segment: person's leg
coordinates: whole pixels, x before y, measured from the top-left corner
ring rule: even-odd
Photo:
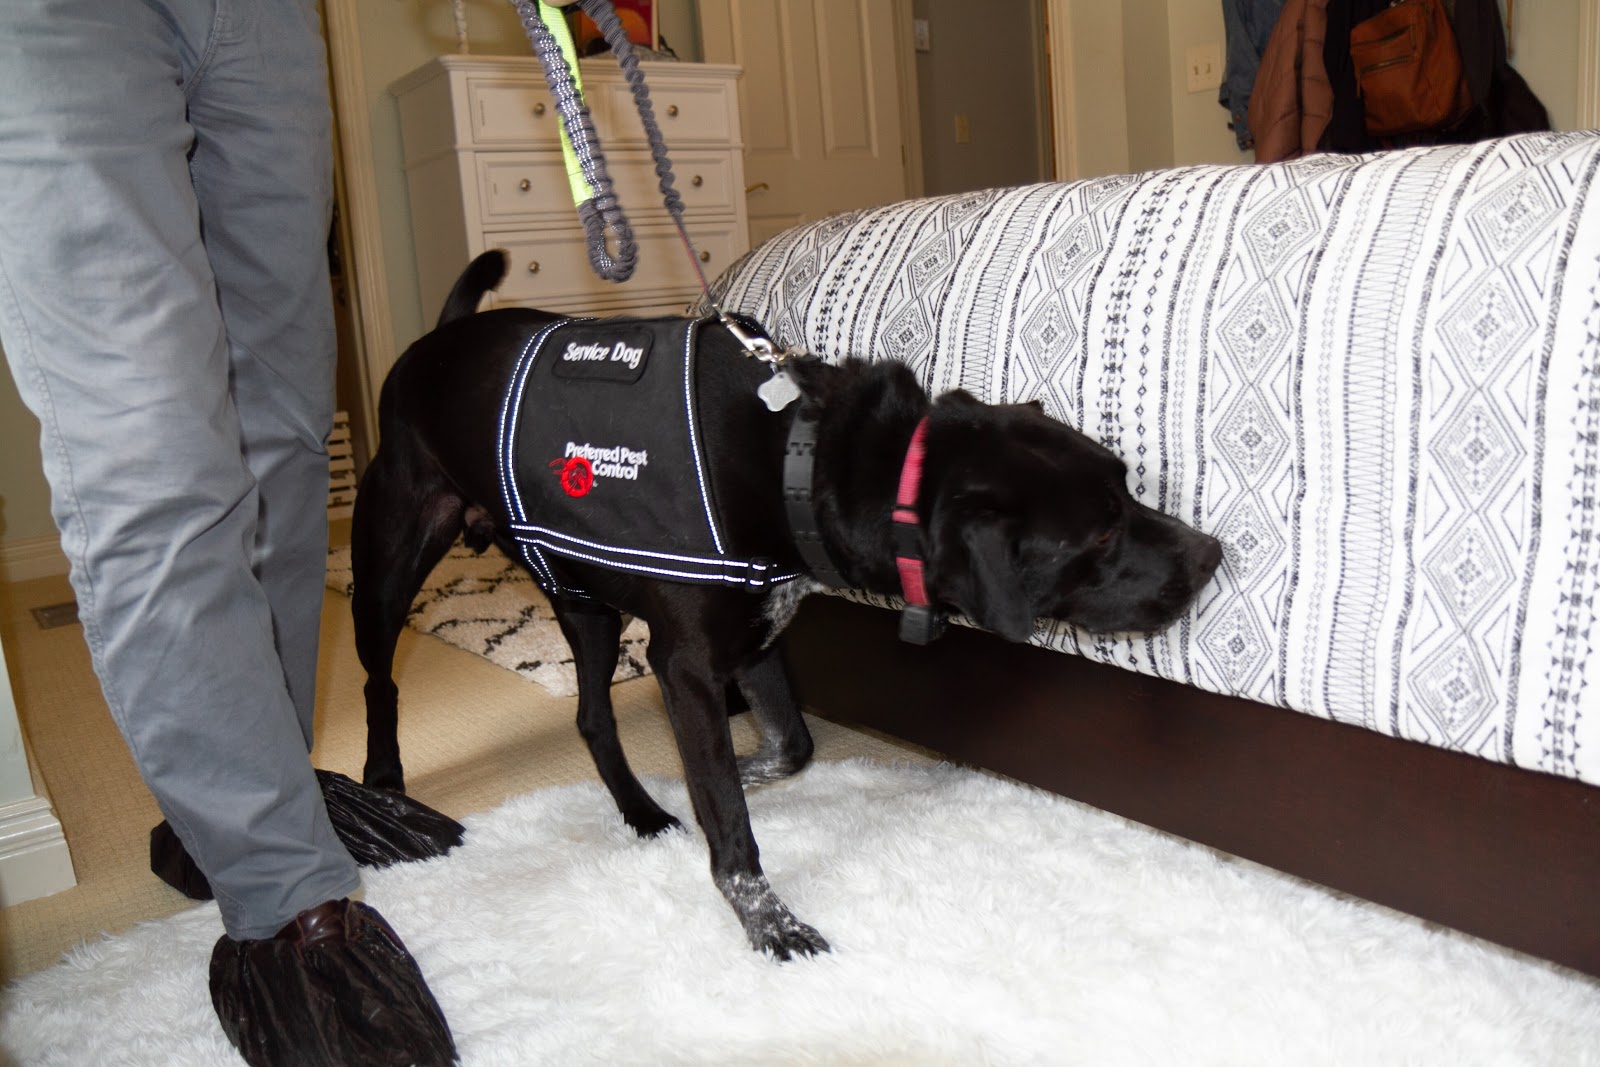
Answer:
[[[196,136],[185,114],[223,37],[214,33],[213,0],[101,4],[56,0],[9,0],[0,6],[0,306],[0,340],[24,401],[40,419],[46,471],[88,643],[109,705],[162,811],[213,883],[230,936],[269,938],[302,910],[352,892],[360,884],[354,864],[332,830],[307,754],[309,723],[295,709],[311,688],[304,649],[293,652],[289,681],[275,639],[303,646],[307,627],[285,615],[279,620],[260,576],[278,572],[274,518],[262,522],[261,480],[275,481],[276,460],[260,466],[230,389],[230,307],[221,307],[188,157]],[[314,440],[326,429],[322,410],[309,412],[302,437]],[[322,519],[324,500],[311,489],[299,508]],[[300,547],[286,569],[299,572],[313,547]]]
[[[326,57],[315,0],[220,0],[209,58],[189,88],[189,120],[197,135],[190,165],[207,255],[212,266],[227,337],[233,396],[242,431],[245,461],[256,481],[260,500],[253,566],[270,607],[276,643],[307,747],[311,748],[319,631],[327,552],[328,437],[333,421],[336,344],[328,266],[328,240],[332,211],[332,133]]]

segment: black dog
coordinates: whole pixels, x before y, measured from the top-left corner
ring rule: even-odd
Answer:
[[[1036,404],[989,406],[958,390],[932,401],[906,366],[896,363],[796,361],[790,368],[800,400],[773,414],[755,393],[773,369],[746,355],[729,330],[712,320],[699,329],[697,398],[705,471],[722,514],[724,538],[785,574],[804,570],[786,516],[781,474],[794,418],[815,418],[813,509],[822,545],[845,584],[889,595],[902,592],[892,511],[910,440],[926,418],[921,487],[914,500],[928,601],[1014,641],[1026,640],[1039,616],[1065,619],[1097,631],[1156,630],[1181,613],[1221,562],[1220,543],[1131,499],[1123,462],[1099,444],[1044,415]],[[604,567],[574,556],[545,556],[533,561],[575,657],[579,680],[578,727],[625,821],[643,837],[679,824],[647,794],[630,769],[619,744],[609,693],[624,611],[645,619],[652,633],[648,653],[676,737],[696,818],[708,840],[713,877],[757,949],[781,959],[828,949],[824,939],[785,907],[763,875],[741,787],[792,774],[809,762],[813,745],[772,640],[810,579],[777,585],[765,596],[729,585],[693,584]],[[505,257],[496,251],[477,258],[456,284],[436,328],[405,351],[385,382],[380,401],[381,444],[358,489],[352,540],[356,642],[365,670],[369,733],[365,783],[402,790],[392,656],[413,596],[458,535],[480,550],[495,542],[516,559],[526,550],[512,534],[529,527],[506,500],[501,433],[505,401],[535,336],[561,320],[551,313],[513,308],[471,313],[504,275]],[[727,720],[730,683],[747,699],[763,736],[758,753],[739,759],[734,752]]]

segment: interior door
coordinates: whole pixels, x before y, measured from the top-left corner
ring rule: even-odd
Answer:
[[[743,67],[740,96],[751,245],[791,226],[845,210],[902,200],[908,195],[908,161],[897,63],[903,43],[897,35],[897,15],[905,5],[880,0],[700,0],[703,52],[707,62],[735,63]]]

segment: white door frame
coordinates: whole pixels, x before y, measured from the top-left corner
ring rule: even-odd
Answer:
[[[1075,98],[1074,83],[1074,66],[1072,58],[1071,0],[1047,0],[1046,8],[1052,136],[1055,181],[1075,180],[1079,174],[1073,110]]]
[[[377,397],[384,379],[397,357],[382,240],[370,117],[355,0],[323,0],[342,182],[344,223],[348,230],[353,262],[347,264],[353,278],[349,289],[354,305],[360,378],[364,405],[368,456],[377,445]]]
[[[1600,128],[1600,0],[1580,0],[1579,22],[1578,77],[1578,99],[1576,113],[1576,121],[1579,128],[1590,129]]]

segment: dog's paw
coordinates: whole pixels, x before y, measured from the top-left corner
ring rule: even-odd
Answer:
[[[747,788],[763,785],[789,777],[804,768],[806,761],[799,761],[779,755],[771,755],[758,752],[738,759],[738,768],[741,785]]]
[[[658,808],[652,811],[623,812],[625,821],[641,839],[654,838],[668,831],[682,829],[682,823],[674,816]]]
[[[816,929],[800,921],[771,889],[765,875],[741,873],[718,877],[717,884],[737,915],[753,948],[781,962],[804,956],[808,957],[831,950],[829,944]]]
[[[786,912],[784,918],[775,929],[769,929],[761,932],[747,931],[755,948],[779,962],[784,962],[800,957],[809,957],[831,951],[831,947],[817,930]]]
[[[370,767],[364,772],[361,784],[370,788],[387,790],[396,793],[405,794],[404,774],[402,768],[397,764],[392,767],[384,768],[374,768]]]

